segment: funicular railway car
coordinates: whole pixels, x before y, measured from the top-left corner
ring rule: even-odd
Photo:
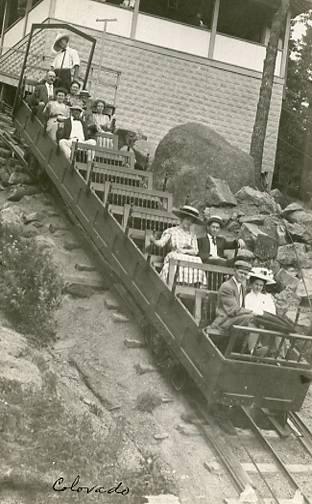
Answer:
[[[273,340],[277,336],[288,340],[289,349],[284,359],[280,358],[279,354],[261,357],[246,353],[237,343],[237,336],[247,335],[250,329],[236,327],[226,340],[226,345],[218,345],[220,334],[206,333],[201,329],[203,300],[206,307],[206,322],[214,317],[216,293],[225,278],[232,273],[232,269],[208,264],[174,263],[170,265],[169,283],[165,284],[159,274],[164,254],[149,244],[149,237],[155,230],[160,232],[178,222],[172,212],[172,197],[169,193],[153,190],[151,173],[135,170],[133,156],[117,150],[117,142],[112,141],[109,148],[98,145],[94,147],[78,144],[74,145],[70,162],[63,155],[52,140],[46,135],[40,117],[33,117],[29,107],[23,98],[22,84],[32,37],[36,30],[59,28],[73,30],[69,25],[33,25],[23,67],[14,110],[14,120],[17,129],[58,190],[65,203],[75,215],[89,242],[105,265],[109,264],[144,315],[145,319],[160,333],[171,350],[209,402],[218,402],[226,404],[252,405],[282,412],[299,410],[306,395],[312,376],[311,365],[304,359],[304,352],[311,343],[311,337],[294,334],[285,334],[257,329],[257,335],[265,334]],[[180,267],[196,268],[205,271],[207,282],[205,289],[177,283],[176,271]],[[195,312],[189,312],[181,298],[193,299]],[[75,29],[75,33],[85,38],[85,34]]]

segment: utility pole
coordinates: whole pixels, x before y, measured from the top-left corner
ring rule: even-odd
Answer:
[[[103,27],[102,38],[101,46],[100,61],[98,71],[97,79],[96,83],[99,84],[100,80],[100,77],[102,68],[103,56],[105,41],[105,37],[107,30],[107,24],[110,22],[115,22],[119,21],[115,18],[106,18],[102,19],[97,17],[96,22],[102,22],[104,23]]]

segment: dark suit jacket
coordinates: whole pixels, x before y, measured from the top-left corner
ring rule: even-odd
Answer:
[[[43,102],[46,104],[48,101],[48,93],[46,85],[45,84],[40,84],[36,86],[33,96],[33,105],[37,105],[40,103],[38,102]]]
[[[238,249],[238,244],[237,240],[227,240],[221,236],[216,237],[218,256],[224,259],[224,250],[229,249]],[[203,263],[206,263],[210,257],[210,242],[207,235],[206,236],[198,239],[199,255]]]
[[[244,308],[244,302],[246,293],[246,289],[242,286],[243,300],[243,307],[240,306],[240,293],[236,284],[233,278],[223,283],[220,288],[218,292],[218,296],[216,314],[216,318],[214,322],[214,325],[225,327],[227,326],[226,321],[229,321],[229,326],[231,323],[231,319],[232,319],[246,314],[250,312]]]
[[[58,129],[56,134],[57,140],[65,139],[69,139],[71,134],[72,126],[71,119],[69,118],[64,121],[63,126]],[[83,121],[79,120],[82,124],[85,140],[89,139],[88,129],[86,125]]]

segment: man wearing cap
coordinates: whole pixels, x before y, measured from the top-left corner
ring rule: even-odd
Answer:
[[[198,238],[199,255],[203,263],[213,262],[215,260],[224,259],[224,250],[232,249],[236,251],[240,248],[244,248],[245,244],[242,239],[232,240],[227,240],[223,237],[218,235],[222,225],[223,221],[221,217],[217,216],[211,216],[207,222],[207,231],[205,236],[201,238]]]
[[[63,122],[63,127],[57,131],[57,137],[59,144],[60,149],[64,154],[68,160],[70,160],[71,154],[72,143],[76,141],[90,145],[96,145],[96,141],[94,139],[90,139],[89,136],[87,127],[80,117],[82,112],[82,108],[77,105],[70,107],[71,112],[71,116]]]
[[[235,325],[248,325],[251,321],[253,317],[252,311],[245,308],[246,283],[251,269],[250,263],[241,260],[234,263],[234,273],[233,277],[222,284],[218,292],[217,308],[216,313],[216,318],[209,328],[228,329]]]
[[[69,91],[72,79],[77,80],[79,75],[80,61],[78,51],[69,47],[69,35],[61,33],[57,35],[52,50],[56,55],[50,69],[54,70],[58,78],[57,85],[58,86],[67,88]],[[73,78],[72,75],[72,70],[73,72]]]

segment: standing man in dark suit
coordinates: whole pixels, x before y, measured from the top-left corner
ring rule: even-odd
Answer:
[[[214,322],[208,327],[218,329],[229,329],[235,325],[242,325],[246,326],[250,324],[253,318],[253,312],[245,308],[246,285],[247,279],[251,270],[251,265],[244,261],[236,261],[234,267],[234,273],[233,277],[222,284],[218,292],[216,315]]]
[[[53,70],[49,70],[46,75],[45,82],[37,85],[33,94],[30,99],[30,105],[34,113],[38,112],[38,110],[43,110],[48,101],[53,100],[55,95],[55,86],[54,84],[56,79],[56,75]]]
[[[223,221],[221,217],[217,216],[211,216],[207,222],[207,231],[205,236],[201,238],[198,238],[199,255],[203,263],[215,262],[221,259],[224,261],[224,250],[232,249],[236,251],[240,248],[245,248],[245,244],[242,239],[232,240],[227,240],[223,237],[218,235],[220,231]]]

